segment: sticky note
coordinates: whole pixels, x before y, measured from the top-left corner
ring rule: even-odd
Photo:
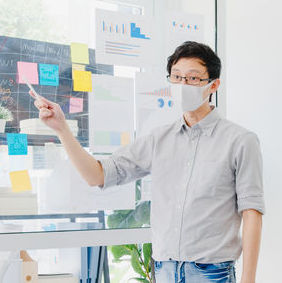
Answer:
[[[99,131],[95,131],[97,132],[94,132],[94,144],[97,145],[110,145],[111,140],[110,139],[110,132]]]
[[[74,113],[83,112],[83,98],[71,97],[70,100],[69,106],[70,105],[69,113]]]
[[[92,91],[92,85],[91,72],[89,71],[84,71],[74,70],[73,73],[73,90],[76,91],[80,91],[85,92]]]
[[[77,43],[71,43],[71,60],[74,64],[75,63],[89,64],[89,53],[87,44]]]
[[[28,80],[30,84],[33,84],[38,85],[38,76],[37,63],[27,62],[18,61],[17,64],[18,73],[17,74],[17,79],[19,84],[25,83],[25,81],[23,78],[24,76]]]
[[[44,85],[57,86],[59,85],[59,67],[58,65],[48,64],[39,64],[39,71],[40,85]]]
[[[12,186],[12,191],[15,192],[19,192],[28,191],[32,190],[32,187],[29,175],[27,170],[24,170],[20,171],[14,171],[9,173]]]
[[[27,155],[28,149],[28,147],[27,134],[9,133],[7,135],[8,150],[8,154],[11,155]]]
[[[121,143],[121,136],[119,132],[111,132],[110,135],[110,141],[111,145],[120,145]]]
[[[126,145],[130,143],[130,134],[127,132],[123,132],[121,135],[121,145]]]

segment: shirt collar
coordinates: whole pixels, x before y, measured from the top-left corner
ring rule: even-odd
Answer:
[[[211,136],[213,131],[215,128],[218,122],[221,118],[216,108],[214,107],[212,111],[208,113],[205,117],[196,124],[191,127],[187,126],[183,114],[182,117],[177,121],[176,126],[176,132],[178,132],[182,130],[186,130],[189,132],[187,133],[198,132],[200,129],[206,136]]]

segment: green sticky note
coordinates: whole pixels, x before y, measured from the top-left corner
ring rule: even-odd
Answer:
[[[111,143],[110,132],[102,131],[98,131],[94,132],[94,144],[97,145],[101,146],[104,145],[104,146],[106,145],[110,145]]]
[[[89,53],[88,46],[87,44],[77,43],[71,43],[71,61],[74,63],[89,64]]]

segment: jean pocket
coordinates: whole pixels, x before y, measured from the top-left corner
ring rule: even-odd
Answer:
[[[202,271],[211,272],[220,272],[224,270],[228,270],[232,268],[234,266],[234,262],[232,261],[228,261],[224,262],[212,264],[197,263],[195,262],[194,264],[197,269]]]

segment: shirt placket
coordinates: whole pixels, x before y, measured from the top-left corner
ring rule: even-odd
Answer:
[[[189,185],[192,174],[193,167],[199,140],[200,138],[200,132],[198,128],[191,130],[191,132],[190,133],[186,132],[188,135],[188,145],[189,151],[188,156],[185,162],[185,165],[183,169],[183,179],[182,192],[184,193],[179,194],[179,195],[176,202],[176,208],[175,227],[176,243],[178,243],[178,249],[177,256],[180,261],[181,259],[180,250],[181,244],[181,238],[183,221],[183,217],[185,202],[187,197],[187,193],[189,189]]]

